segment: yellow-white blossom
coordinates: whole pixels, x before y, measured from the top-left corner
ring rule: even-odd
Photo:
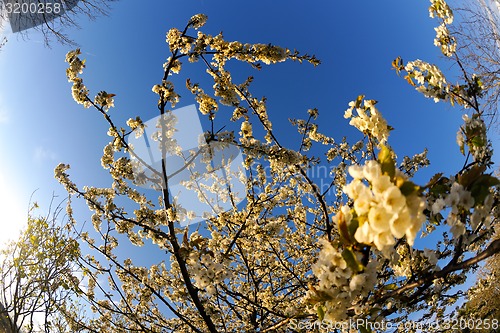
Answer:
[[[349,103],[349,107],[345,112],[343,117],[350,120],[349,124],[355,127],[360,131],[368,135],[377,140],[379,145],[383,145],[387,142],[390,130],[390,128],[385,120],[375,107],[376,101],[372,100],[364,100],[363,105],[360,103],[354,101]],[[355,109],[357,114],[352,114]]]
[[[366,244],[373,244],[381,251],[395,243],[394,238],[406,237],[409,244],[413,244],[416,234],[425,220],[423,212],[425,205],[423,199],[413,194],[408,196],[403,195],[399,187],[393,183],[388,175],[383,174],[379,162],[372,160],[366,162],[364,166],[352,166],[348,168],[350,175],[355,179],[344,187],[344,191],[354,202],[353,207],[360,224],[354,235],[358,242]],[[345,223],[350,223],[351,218],[347,219],[344,213]],[[402,173],[398,175],[399,179],[403,179]]]

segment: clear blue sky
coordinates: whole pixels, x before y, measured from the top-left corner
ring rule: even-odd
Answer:
[[[450,64],[439,57],[439,50],[433,46],[435,21],[429,18],[427,8],[430,2],[421,0],[399,1],[317,1],[313,5],[298,1],[155,1],[137,2],[123,0],[113,4],[109,17],[102,17],[93,22],[80,17],[81,30],[68,30],[69,34],[80,46],[88,65],[83,77],[93,96],[101,89],[116,94],[115,107],[110,113],[119,122],[138,115],[146,120],[156,115],[156,98],[150,89],[162,79],[162,66],[169,54],[164,35],[172,27],[182,28],[191,16],[198,13],[206,13],[210,19],[202,31],[213,34],[223,31],[227,39],[256,43],[271,43],[316,55],[323,63],[315,68],[308,64],[288,63],[265,67],[259,73],[248,67],[236,73],[237,77],[255,76],[253,95],[268,97],[269,113],[279,137],[288,145],[296,147],[298,143],[285,139],[295,130],[288,124],[287,118],[306,118],[306,109],[316,107],[320,112],[320,131],[339,139],[345,135],[356,135],[350,140],[353,144],[359,136],[342,117],[348,103],[360,94],[379,101],[379,109],[394,128],[389,141],[400,157],[422,152],[425,147],[429,148],[430,168],[420,173],[418,180],[424,182],[432,174],[439,171],[454,173],[462,166],[463,159],[455,142],[456,133],[461,122],[461,112],[442,103],[437,104],[419,94],[391,69],[391,61],[400,55],[405,60],[420,59],[443,65],[443,70],[450,70]],[[53,179],[53,169],[60,161],[72,165],[71,175],[76,184],[101,186],[111,183],[99,165],[102,148],[107,141],[107,125],[95,110],[85,109],[73,102],[69,84],[66,79],[64,57],[70,47],[53,44],[51,49],[44,47],[41,36],[34,31],[28,40],[17,39],[17,35],[8,34],[9,41],[0,53],[0,207],[2,212],[0,242],[24,221],[31,193],[38,189],[34,197],[44,212],[53,193],[63,199],[66,191]],[[208,82],[201,67],[184,67],[195,82]],[[185,93],[179,107],[194,104],[194,99]],[[176,85],[183,88],[185,75],[173,79]],[[82,209],[82,216],[91,217]]]

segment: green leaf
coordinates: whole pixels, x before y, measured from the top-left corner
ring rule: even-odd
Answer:
[[[383,290],[393,290],[397,288],[398,287],[397,284],[393,283],[386,285],[385,284],[383,288],[385,289]]]
[[[431,193],[437,196],[445,194],[449,187],[445,185],[439,184],[435,184],[430,190]]]
[[[391,149],[383,145],[378,155],[378,161],[381,165],[382,172],[385,174],[389,175],[390,178],[393,179],[395,175],[395,160],[393,159]]]
[[[476,165],[471,168],[462,174],[458,176],[458,182],[466,189],[470,189],[471,187],[476,181],[479,177],[481,177],[486,169],[486,166],[480,166]]]
[[[324,319],[325,313],[322,307],[320,306],[318,306],[317,311],[318,317],[321,322]]]
[[[435,185],[440,180],[443,173],[438,173],[434,175],[425,186],[425,188],[429,188]]]
[[[481,136],[475,136],[471,141],[472,146],[481,147],[485,145],[485,141],[483,140]]]
[[[490,192],[489,189],[490,187],[500,185],[500,181],[497,178],[487,174],[483,174],[473,183],[470,190],[473,198],[474,198],[476,204],[482,204],[487,196]]]
[[[351,238],[352,239],[354,239],[354,235],[359,226],[359,222],[358,218],[352,218],[348,226],[348,231]]]
[[[400,190],[403,195],[408,196],[420,190],[420,186],[419,186],[414,183],[410,181],[406,181],[400,186]]]
[[[342,255],[343,258],[346,262],[353,272],[358,273],[362,271],[363,271],[364,267],[361,263],[358,262],[354,253],[351,249],[347,248],[343,250]]]

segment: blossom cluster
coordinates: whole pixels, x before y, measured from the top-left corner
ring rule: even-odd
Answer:
[[[442,23],[437,27],[433,29],[436,31],[436,36],[434,40],[434,45],[440,47],[441,51],[445,56],[450,57],[456,52],[457,44],[454,37],[450,35],[450,33],[446,25],[447,24]]]
[[[423,251],[405,246],[397,246],[395,260],[391,261],[390,264],[392,270],[396,276],[410,279],[415,271],[427,270],[432,271],[437,271],[441,270],[438,264],[438,251],[431,250],[425,247]]]
[[[451,228],[451,232],[455,238],[466,234],[467,227],[467,221],[469,221],[471,231],[473,235],[477,232],[478,227],[483,226],[488,230],[491,224],[492,216],[491,212],[494,204],[494,195],[490,192],[486,192],[484,199],[479,201],[475,200],[473,193],[467,188],[458,182],[453,176],[447,182],[447,186],[449,186],[449,190],[433,199],[430,199],[428,204],[431,212],[434,216],[438,216],[443,210],[448,208],[449,212],[446,218],[446,222]]]
[[[344,118],[351,118],[349,124],[355,127],[362,132],[377,140],[379,145],[384,145],[387,141],[389,134],[390,128],[385,120],[378,111],[376,107],[375,108],[376,101],[372,100],[364,100],[363,105],[361,103],[362,96],[360,96],[357,101],[353,101],[349,103],[349,108],[345,111]],[[356,109],[357,115],[352,114],[354,109]]]
[[[221,34],[214,36],[198,32],[197,37],[193,38],[185,35],[178,29],[172,27],[167,34],[166,40],[169,45],[172,52],[180,51],[183,54],[189,55],[189,62],[197,61],[200,55],[208,48],[216,53],[213,58],[217,67],[223,67],[226,61],[233,58],[253,64],[259,62],[269,65],[289,59],[300,61],[307,61],[317,66],[320,62],[313,56],[303,55],[299,55],[297,51],[293,52],[286,48],[268,44],[257,44],[243,43],[236,41],[226,41]],[[191,18],[190,23],[195,29],[205,24],[206,20],[206,15],[197,14]]]
[[[171,28],[168,32],[166,36],[166,41],[169,45],[172,52],[174,52],[174,50],[179,50],[182,54],[186,54],[190,51],[192,46],[191,41],[191,39],[185,36],[183,36],[181,31],[176,28]]]
[[[466,190],[462,185],[457,182],[453,182],[451,186],[450,191],[445,197],[438,198],[432,205],[432,213],[437,214],[442,211],[446,207],[450,207],[451,210],[446,220],[448,225],[451,226],[451,231],[454,237],[456,238],[464,234],[466,229],[465,223],[459,218],[459,213],[464,211],[468,212],[474,205],[474,199],[471,194],[471,192]]]
[[[208,242],[198,232],[194,232],[190,235],[189,248],[189,254],[186,261],[191,267],[190,271],[194,279],[195,285],[202,290],[205,290],[208,295],[214,295],[216,291],[216,286],[221,283],[226,279],[230,277],[230,273],[225,267],[223,262],[218,262],[220,258],[218,259],[214,257],[215,255],[213,251],[208,250]]]
[[[173,108],[179,102],[180,98],[180,97],[175,91],[173,83],[170,81],[163,80],[161,84],[157,84],[152,87],[152,91],[160,96],[158,103],[159,104],[163,103],[170,102]]]
[[[423,212],[425,205],[424,200],[414,192],[407,195],[403,194],[399,185],[405,184],[405,176],[396,170],[395,184],[390,176],[382,171],[380,163],[374,160],[370,160],[363,166],[352,165],[348,170],[350,175],[355,179],[344,187],[344,191],[353,201],[353,211],[344,206],[336,217],[337,221],[349,224],[355,219],[360,223],[354,235],[357,242],[369,245],[373,244],[382,252],[395,243],[394,237],[399,239],[406,235],[407,242],[412,246],[417,233],[425,219]],[[365,180],[369,185],[367,187]]]
[[[431,0],[431,5],[429,8],[429,14],[431,18],[439,18],[443,21],[436,29],[435,27],[436,35],[434,41],[434,45],[440,47],[442,52],[445,56],[450,57],[456,52],[456,48],[457,46],[455,38],[451,36],[447,26],[453,23],[453,14],[451,9],[448,5],[444,0]]]
[[[135,119],[133,118],[129,118],[126,123],[134,132],[135,133],[135,137],[137,138],[141,137],[144,133],[145,127],[145,125],[142,120],[138,115]]]
[[[94,103],[102,107],[104,111],[107,111],[109,108],[114,106],[114,101],[113,97],[116,95],[112,94],[108,94],[108,93],[104,91],[100,91],[96,96],[94,100]]]
[[[226,277],[227,279],[227,274],[223,264],[215,262],[211,256],[207,254],[202,254],[199,259],[198,254],[193,252],[187,262],[191,265],[191,270],[190,272],[194,278],[195,285],[202,290],[204,290],[210,295],[215,294],[216,290],[216,286],[222,282]]]
[[[312,146],[313,142],[318,142],[324,145],[332,145],[336,142],[334,139],[318,131],[319,127],[318,124],[312,123],[310,119],[316,119],[318,116],[318,109],[309,109],[308,112],[309,116],[309,120],[299,119],[288,119],[293,126],[297,126],[298,133],[302,134],[303,137],[302,148],[303,151],[308,151]]]
[[[210,71],[209,74],[213,77],[214,81],[213,89],[214,87],[215,96],[220,97],[220,103],[227,106],[238,106],[239,104],[240,98],[243,98],[233,82],[232,83],[232,78],[230,73],[220,68],[218,72]]]
[[[429,159],[427,157],[428,149],[424,149],[423,153],[416,154],[410,158],[409,156],[405,156],[402,161],[399,168],[407,175],[411,177],[415,172],[421,168],[428,166],[430,163]]]
[[[82,104],[86,107],[89,107],[91,104],[88,98],[88,90],[83,83],[82,79],[77,76],[82,73],[85,66],[85,60],[82,61],[78,56],[81,54],[80,49],[76,49],[67,53],[65,61],[70,64],[66,70],[66,74],[69,82],[73,82],[72,90],[72,94],[73,98],[78,104]]]
[[[246,121],[243,121],[241,125],[241,135],[245,138],[249,138],[253,136],[252,126],[250,122]]]
[[[164,64],[163,67],[165,71],[169,70],[173,73],[178,74],[180,71],[182,67],[182,63],[178,60],[180,59],[175,59],[171,57],[170,56]],[[169,75],[171,74],[170,72]]]
[[[440,100],[447,100],[449,97],[449,85],[444,75],[438,67],[418,59],[417,60],[408,62],[404,68],[408,73],[409,82],[413,85],[415,85],[414,79],[418,85],[415,89],[428,98],[433,98],[436,103]]]
[[[54,170],[54,178],[64,185],[66,190],[69,192],[67,193],[73,193],[76,186],[69,178],[69,176],[66,172],[69,168],[70,170],[70,165],[62,163],[59,163]]]
[[[192,16],[189,22],[193,27],[195,29],[197,29],[205,25],[207,21],[208,17],[206,15],[202,14],[197,14],[193,16]]]
[[[486,165],[490,163],[493,153],[491,144],[488,140],[487,135],[487,128],[482,118],[475,116],[470,117],[465,113],[462,118],[464,120],[464,124],[457,133],[457,143],[459,146],[462,153],[465,153],[464,145],[467,145],[470,152],[476,161]]]
[[[470,224],[472,231],[476,231],[479,226],[482,223],[486,229],[490,229],[493,218],[493,214],[491,214],[493,209],[495,200],[494,195],[490,193],[486,197],[483,204],[476,204],[473,212],[470,216]]]
[[[429,8],[429,16],[432,18],[441,18],[445,24],[451,24],[453,21],[453,13],[451,9],[447,3],[443,0],[430,0],[431,4]]]
[[[188,78],[186,85],[189,90],[196,96],[196,100],[199,106],[199,111],[204,115],[212,115],[212,118],[214,114],[218,109],[218,105],[215,99],[205,93],[203,89],[197,84],[192,84]]]
[[[82,80],[78,75],[83,73],[83,69],[85,66],[85,60],[82,60],[78,57],[81,53],[80,49],[76,49],[67,53],[65,61],[69,63],[69,66],[66,71],[68,81],[73,83],[72,88],[72,94],[73,98],[78,104],[82,104],[86,108],[90,107],[92,103],[88,96],[89,92]],[[101,107],[103,111],[107,111],[109,108],[114,106],[114,99],[113,101],[114,94],[110,94],[104,91],[100,91],[95,97],[94,104]]]
[[[372,261],[360,272],[355,272],[348,264],[344,258],[342,253],[328,241],[320,239],[322,247],[317,261],[312,267],[313,274],[318,278],[319,282],[317,286],[311,287],[306,296],[306,301],[315,304],[316,309],[321,306],[321,310],[316,312],[324,312],[324,319],[334,322],[345,321],[348,317],[349,309],[353,309],[356,314],[360,314],[364,310],[361,302],[362,298],[367,296],[374,286],[376,281],[376,262]]]

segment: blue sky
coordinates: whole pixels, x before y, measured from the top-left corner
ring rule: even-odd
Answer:
[[[400,157],[422,152],[425,147],[429,148],[430,168],[420,173],[417,180],[423,183],[435,172],[455,173],[462,166],[463,159],[455,142],[456,133],[461,123],[461,112],[443,103],[436,104],[418,93],[391,69],[391,61],[400,55],[405,60],[420,59],[440,65],[445,72],[454,72],[451,64],[440,58],[438,49],[433,46],[435,21],[429,18],[427,8],[430,2],[421,0],[401,1],[321,1],[307,5],[301,1],[254,1],[250,3],[231,1],[149,1],[140,8],[136,2],[123,0],[113,4],[109,16],[92,21],[80,18],[81,29],[66,31],[80,46],[87,65],[83,78],[92,95],[101,90],[116,94],[115,107],[109,112],[119,123],[138,115],[146,120],[156,116],[156,98],[150,88],[161,81],[163,64],[169,55],[164,34],[172,27],[182,28],[191,16],[198,13],[206,13],[210,19],[202,31],[213,34],[223,31],[227,39],[256,43],[271,43],[317,56],[323,64],[315,68],[308,64],[288,63],[265,67],[259,73],[248,66],[236,66],[236,77],[255,76],[253,95],[267,97],[270,116],[276,131],[286,145],[297,147],[297,142],[290,139],[295,130],[288,123],[287,118],[307,118],[306,110],[315,107],[320,111],[320,131],[338,139],[347,134],[353,144],[360,136],[342,117],[348,103],[360,94],[379,101],[378,108],[394,128],[389,142]],[[53,44],[51,49],[44,47],[43,38],[34,31],[26,41],[4,31],[10,40],[0,53],[0,207],[4,215],[1,221],[0,242],[12,236],[25,219],[30,196],[35,189],[34,199],[46,210],[52,194],[65,198],[65,191],[53,178],[53,169],[60,162],[71,164],[71,176],[77,184],[101,186],[111,184],[100,166],[101,149],[107,141],[107,127],[101,116],[93,109],[85,109],[73,102],[69,84],[66,79],[64,57],[70,47]],[[183,88],[185,78],[189,76],[196,82],[209,82],[201,66],[184,67],[186,74],[173,78],[174,84]],[[184,97],[178,107],[194,104],[194,99],[188,94]],[[81,210],[81,217],[91,218],[85,210]]]

